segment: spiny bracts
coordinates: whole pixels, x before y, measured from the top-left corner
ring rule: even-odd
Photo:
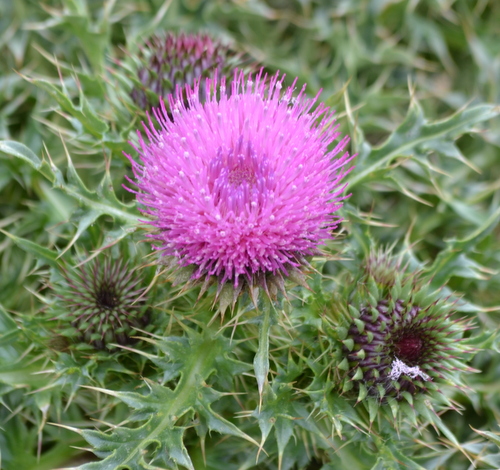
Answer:
[[[444,382],[457,387],[464,387],[459,373],[472,370],[465,364],[472,350],[465,344],[464,333],[471,327],[469,322],[455,319],[454,303],[442,295],[442,289],[433,289],[420,273],[410,273],[401,266],[401,259],[384,252],[371,254],[346,303],[335,304],[336,327],[329,329],[337,341],[336,360],[337,389],[343,396],[355,398],[358,403],[373,399],[380,405],[389,403],[394,409],[396,403],[404,401],[413,406],[417,397],[433,395]],[[441,401],[447,401],[442,395]]]
[[[177,87],[194,86],[195,81],[214,76],[225,76],[230,77],[234,68],[245,66],[249,61],[244,55],[207,34],[200,33],[196,34],[181,33],[177,34],[170,33],[154,35],[146,42],[135,58],[137,63],[137,75],[131,96],[137,106],[145,110],[158,105],[161,99],[167,100],[168,95],[175,92]],[[202,101],[205,94],[204,83],[202,83],[200,92]]]
[[[111,343],[116,343],[122,345],[133,343],[134,328],[143,328],[148,324],[150,319],[145,295],[146,287],[139,269],[131,268],[130,263],[112,259],[106,255],[82,264],[74,268],[65,268],[62,273],[64,281],[54,288],[57,296],[56,309],[60,312],[58,317],[66,327],[64,334],[82,345],[90,345],[97,349],[111,349]]]

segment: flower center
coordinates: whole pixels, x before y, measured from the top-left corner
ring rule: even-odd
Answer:
[[[238,216],[249,211],[258,209],[266,198],[269,192],[273,190],[275,185],[272,171],[267,158],[257,154],[250,142],[244,142],[241,137],[232,149],[225,151],[219,149],[217,155],[210,163],[208,171],[209,189],[223,216],[231,212]]]
[[[119,298],[114,288],[109,288],[111,287],[105,285],[100,287],[99,291],[96,294],[96,302],[98,306],[106,310],[112,310],[118,306],[119,302]]]
[[[397,357],[405,362],[410,363],[416,363],[420,357],[424,344],[423,340],[419,337],[414,335],[407,335],[402,336],[395,344],[395,353]]]
[[[245,182],[250,186],[254,185],[256,181],[255,173],[249,168],[241,167],[232,168],[229,172],[228,177],[228,181],[231,185],[235,186],[239,186]]]

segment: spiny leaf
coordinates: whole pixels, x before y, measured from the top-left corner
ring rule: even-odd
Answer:
[[[379,456],[375,465],[371,470],[425,470],[425,468],[409,458],[393,444],[389,443],[386,445],[382,445],[378,450]]]
[[[102,215],[108,215],[121,224],[118,228],[108,233],[103,246],[109,245],[118,241],[135,229],[138,223],[138,217],[134,214],[135,203],[125,204],[118,200],[114,192],[109,170],[106,171],[96,191],[89,190],[79,176],[72,162],[71,157],[67,154],[68,165],[67,170],[67,182],[58,168],[42,160],[23,144],[11,141],[0,141],[0,150],[8,154],[21,159],[29,164],[52,182],[54,187],[62,191],[79,202],[78,203],[91,211],[79,218],[77,230],[65,252],[90,225]]]
[[[12,156],[14,156],[23,160],[28,163],[50,181],[55,182],[54,168],[51,168],[49,164],[44,160],[40,160],[36,154],[23,144],[15,141],[4,140],[0,142],[0,151]]]
[[[277,381],[270,386],[267,386],[265,391],[264,400],[261,410],[254,411],[253,416],[257,418],[262,435],[262,444],[266,441],[269,434],[273,427],[277,426],[278,421],[280,421],[280,430],[281,446],[279,438],[278,441],[281,455],[291,435],[288,435],[288,439],[284,439],[288,433],[286,425],[282,421],[285,420],[289,422],[288,427],[291,427],[293,434],[293,426],[291,426],[290,420],[293,419],[292,402],[292,391],[291,386],[285,384],[281,384]],[[288,419],[283,417],[288,415]]]
[[[210,405],[224,395],[221,393],[208,387],[204,387],[198,395],[197,403],[196,403],[195,408],[204,424],[211,430],[218,432],[222,434],[231,435],[244,439],[258,446],[257,442],[240,430],[237,426],[225,419],[219,414],[213,411]]]
[[[107,123],[98,117],[96,113],[90,105],[84,95],[82,91],[80,91],[80,106],[75,106],[72,101],[71,97],[65,91],[61,91],[58,87],[46,80],[40,79],[31,79],[27,77],[23,77],[29,82],[48,92],[57,102],[63,111],[67,112],[76,118],[84,127],[87,131],[95,137],[101,138],[108,131],[108,127]]]
[[[107,170],[99,186],[97,191],[90,191],[83,182],[76,171],[69,155],[67,155],[68,163],[67,176],[68,174],[68,183],[58,187],[69,195],[75,198],[82,204],[100,213],[109,215],[116,219],[129,225],[137,224],[138,220],[137,216],[130,214],[127,209],[135,208],[135,204],[128,205],[118,201],[114,192],[110,186],[110,176]]]
[[[79,238],[83,234],[87,228],[93,224],[101,214],[99,211],[93,210],[88,211],[83,213],[79,218],[77,229],[72,239],[66,246],[59,256],[59,257],[68,251]]]
[[[207,387],[205,382],[214,371],[218,357],[230,349],[229,340],[210,331],[200,334],[191,331],[189,345],[177,342],[176,347],[170,349],[172,362],[179,362],[183,364],[181,371],[182,376],[174,391],[151,381],[146,382],[150,393],[124,392],[101,389],[93,389],[116,397],[135,410],[134,421],[147,419],[141,426],[134,428],[122,426],[115,429],[110,433],[85,430],[79,432],[94,448],[95,454],[105,460],[83,465],[82,470],[113,470],[127,468],[134,470],[150,469],[154,465],[164,464],[169,468],[177,469],[179,465],[189,469],[195,470],[183,442],[183,436],[185,428],[176,424],[180,418],[193,412],[198,413],[203,423],[208,429],[241,437],[257,445],[255,441],[211,409],[211,403],[219,399],[223,394]]]
[[[411,156],[420,148],[432,149],[437,150],[441,142],[453,142],[458,136],[470,131],[475,124],[491,119],[499,115],[500,107],[493,105],[482,105],[462,110],[448,118],[440,121],[430,122],[425,118],[422,110],[417,101],[413,100],[405,119],[397,129],[392,133],[384,144],[370,151],[365,158],[357,161],[357,170],[349,180],[349,190],[352,191],[355,186],[363,182],[374,178],[378,170],[386,170],[395,158],[402,156]]]
[[[275,321],[275,311],[273,306],[269,300],[265,299],[263,303],[263,312],[260,320],[259,335],[259,344],[257,352],[254,358],[254,367],[261,402],[265,384],[269,371],[269,336],[271,327]]]
[[[57,266],[57,261],[58,255],[53,251],[49,249],[24,238],[19,237],[10,233],[4,231],[0,229],[0,231],[12,240],[22,249],[27,252],[44,261],[48,264],[52,266]]]
[[[308,388],[307,393],[312,399],[316,409],[316,413],[326,415],[331,421],[337,434],[342,437],[342,423],[347,424],[360,431],[369,431],[368,425],[362,417],[358,414],[349,401],[332,391],[333,387],[332,383],[328,381],[326,382],[320,379],[316,378]],[[321,374],[321,368],[319,368],[319,374]]]
[[[467,269],[472,269],[471,274],[475,272],[481,271],[481,267],[473,261],[467,258],[466,253],[473,248],[490,233],[494,230],[500,220],[500,206],[488,218],[483,224],[473,231],[467,236],[461,239],[451,239],[446,242],[446,248],[441,251],[436,258],[433,263],[426,271],[428,275],[433,277],[433,283],[440,286],[444,284],[449,278],[460,270]],[[476,275],[475,278],[482,278]]]
[[[191,470],[195,470],[182,440],[184,428],[180,427],[172,427],[156,432],[155,417],[152,418],[140,427],[135,429],[120,427],[116,428],[110,436],[98,431],[81,431],[80,433],[94,448],[95,455],[105,460],[85,464],[79,468],[83,470],[114,470],[126,468],[132,470],[152,469],[150,465],[146,463],[145,458],[149,460],[156,455],[160,454],[162,461],[171,468],[177,468],[178,464]],[[151,454],[145,449],[155,443],[156,449]]]
[[[475,432],[484,437],[495,444],[499,447],[500,447],[500,434],[487,431],[483,431],[472,428]]]

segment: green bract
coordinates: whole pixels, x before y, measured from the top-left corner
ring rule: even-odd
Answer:
[[[159,105],[162,98],[168,106],[167,96],[176,92],[177,87],[194,86],[196,81],[200,81],[200,99],[204,100],[205,96],[204,79],[216,76],[231,78],[235,68],[244,66],[248,63],[248,59],[234,49],[207,34],[174,34],[170,33],[164,34],[159,33],[147,40],[136,55],[132,56],[135,72],[128,75],[134,85],[131,96],[136,105],[144,110]]]
[[[396,414],[401,410],[414,414],[418,402],[439,396],[441,402],[446,402],[449,407],[455,406],[440,393],[440,386],[447,384],[457,387],[464,387],[460,373],[471,370],[466,363],[470,357],[471,349],[464,338],[464,334],[470,327],[470,321],[455,319],[454,304],[444,297],[442,289],[435,289],[418,273],[413,273],[401,266],[401,257],[397,258],[383,252],[372,253],[346,298],[334,302],[327,310],[324,320],[333,341],[335,388],[342,396],[355,400],[369,410],[371,422],[378,407],[388,407]]]
[[[134,328],[143,328],[149,323],[150,315],[147,304],[146,289],[140,271],[132,267],[130,263],[104,256],[81,264],[74,268],[68,268],[63,271],[64,282],[54,288],[58,301],[55,306],[56,310],[61,312],[58,317],[68,328],[63,332],[77,341],[91,345],[98,349],[111,348],[111,344],[116,343],[123,345],[133,342],[131,337],[134,333]]]

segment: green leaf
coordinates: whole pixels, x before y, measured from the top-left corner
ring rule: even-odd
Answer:
[[[4,140],[0,142],[0,151],[12,156],[19,158],[30,164],[35,169],[51,182],[55,182],[54,168],[51,168],[49,164],[44,160],[40,160],[36,154],[23,144],[15,141]]]
[[[496,211],[492,213],[484,223],[465,237],[461,239],[451,239],[446,241],[446,248],[440,252],[430,267],[426,269],[426,273],[431,276],[435,285],[440,286],[444,285],[452,275],[460,274],[465,277],[479,279],[483,278],[480,274],[482,266],[466,257],[466,253],[471,250],[482,240],[494,230],[500,220],[500,206]]]
[[[106,122],[101,119],[98,116],[86,99],[81,89],[80,92],[80,105],[78,106],[74,105],[70,96],[65,92],[61,91],[58,87],[46,80],[42,79],[32,79],[27,77],[23,77],[27,80],[50,94],[58,103],[62,110],[74,116],[84,127],[89,133],[95,137],[100,138],[107,132],[109,128]]]
[[[472,130],[475,124],[494,118],[500,114],[500,107],[493,105],[481,105],[460,111],[448,118],[440,121],[430,122],[425,119],[423,112],[417,101],[413,100],[405,119],[381,146],[371,150],[363,160],[358,160],[356,169],[349,181],[349,190],[352,191],[355,186],[363,182],[374,179],[378,172],[387,170],[391,163],[398,157],[408,157],[414,155],[420,147],[429,149],[435,148],[438,142],[451,142],[459,136]]]
[[[390,443],[386,445],[382,445],[378,450],[379,456],[376,463],[371,470],[401,470],[405,469],[410,470],[427,470],[409,458],[394,445]]]
[[[133,31],[129,31],[131,32],[127,35],[127,43],[129,46],[129,50],[133,50],[139,44],[142,42],[142,38],[149,36],[155,32],[164,19],[170,7],[174,0],[168,0],[163,2],[161,6],[157,11],[154,17],[148,21],[142,24],[137,28]]]
[[[487,431],[483,431],[472,428],[475,432],[497,445],[499,448],[500,446],[500,434],[498,433],[494,433]]]
[[[348,424],[358,430],[358,432],[368,431],[367,423],[365,421],[352,406],[350,402],[339,395],[330,392],[324,396],[322,400],[319,404],[319,409],[332,419],[333,423],[343,423]],[[337,431],[340,435],[341,430],[338,427]],[[325,387],[325,391],[329,390]]]
[[[434,412],[434,410],[430,409],[424,400],[415,400],[415,411],[420,414],[422,418],[426,419],[434,426],[449,440],[457,447],[461,447],[456,437],[441,419],[439,415]]]
[[[137,216],[130,214],[127,210],[136,207],[133,203],[129,205],[122,203],[118,201],[110,184],[110,176],[107,170],[97,191],[90,191],[85,185],[79,176],[75,169],[71,159],[68,154],[68,170],[67,168],[68,183],[60,185],[59,188],[69,195],[75,198],[81,204],[94,210],[102,215],[105,214],[112,216],[113,218],[130,226],[137,224],[138,220]]]
[[[223,396],[224,394],[212,389],[208,387],[204,387],[198,395],[198,399],[194,408],[200,416],[200,419],[207,428],[222,434],[231,435],[244,439],[258,446],[258,443],[247,435],[236,426],[211,409],[211,404]]]
[[[215,369],[217,358],[229,351],[231,347],[228,339],[207,330],[202,335],[191,332],[189,344],[178,342],[171,350],[170,361],[182,363],[181,372],[182,376],[174,391],[151,381],[147,382],[149,393],[125,392],[89,387],[94,390],[114,396],[136,411],[134,421],[146,419],[144,423],[136,428],[121,426],[115,428],[109,433],[99,431],[83,430],[77,431],[92,445],[94,453],[104,460],[83,465],[81,470],[113,470],[128,468],[134,470],[151,469],[153,465],[165,465],[169,468],[185,467],[190,470],[194,468],[183,441],[185,427],[177,425],[180,418],[193,412],[198,413],[201,421],[208,429],[240,437],[258,445],[255,441],[231,423],[211,409],[211,404],[224,395],[207,387],[205,382]]]
[[[136,229],[138,222],[138,216],[134,213],[135,203],[125,204],[118,200],[114,191],[109,170],[106,171],[96,191],[92,191],[87,188],[76,171],[69,154],[67,156],[68,163],[67,170],[67,182],[61,173],[54,165],[50,166],[46,162],[39,159],[32,151],[22,144],[10,141],[2,141],[0,145],[1,150],[26,162],[53,183],[54,187],[64,192],[90,211],[84,215],[78,217],[78,226],[76,232],[65,251],[71,246],[90,225],[102,215],[108,215],[121,225],[108,233],[103,246],[110,245],[120,240]]]
[[[89,226],[91,226],[102,213],[96,210],[91,210],[83,213],[78,219],[78,224],[76,232],[71,240],[66,246],[59,256],[64,255],[85,231]]]
[[[35,256],[35,258],[42,260],[48,264],[52,266],[57,266],[57,262],[58,254],[47,248],[41,246],[31,241],[14,235],[4,231],[0,229],[0,231],[16,243],[20,248],[29,253]]]
[[[263,301],[263,312],[260,318],[259,335],[259,343],[257,352],[254,358],[254,368],[258,386],[259,394],[262,401],[262,397],[269,370],[269,338],[271,327],[276,321],[276,313],[274,307],[269,299],[265,298]]]

